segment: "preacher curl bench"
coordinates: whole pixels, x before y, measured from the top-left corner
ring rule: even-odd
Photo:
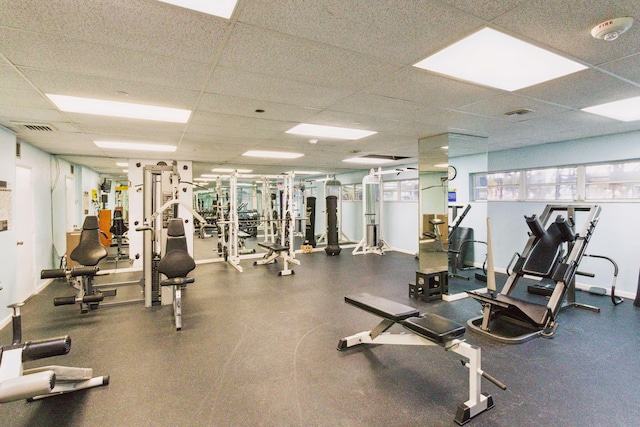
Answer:
[[[12,323],[13,329],[13,337],[12,344],[0,347],[0,403],[4,403],[24,399],[31,401],[51,396],[109,384],[109,376],[103,376],[93,377],[93,370],[89,368],[68,367],[53,365],[24,370],[22,363],[48,357],[64,355],[69,353],[71,346],[71,338],[67,336],[43,340],[22,342],[22,337],[20,308],[25,304],[17,303],[8,306],[13,309]]]
[[[486,410],[491,409],[494,405],[492,396],[481,392],[481,377],[485,378],[504,390],[506,386],[485,372],[481,370],[481,348],[467,343],[461,339],[465,332],[465,327],[462,325],[433,313],[420,314],[416,309],[399,303],[365,293],[345,297],[345,302],[378,316],[383,319],[374,329],[343,338],[339,341],[337,349],[341,351],[360,344],[382,344],[438,346],[443,347],[446,351],[450,350],[468,359],[468,362],[461,361],[463,365],[469,369],[469,399],[458,406],[455,421],[460,425],[464,424],[477,415]],[[394,334],[385,332],[396,323],[401,325],[413,334]]]

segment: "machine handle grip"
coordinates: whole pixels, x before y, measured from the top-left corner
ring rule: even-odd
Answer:
[[[35,360],[48,357],[64,355],[69,354],[71,347],[71,338],[67,334],[67,336],[44,340],[34,341],[26,341],[23,346],[22,357],[23,362]]]
[[[507,389],[506,385],[489,374],[483,371],[481,373],[482,377],[483,377],[491,382],[503,390],[505,390]]]
[[[91,266],[88,267],[76,267],[71,270],[71,275],[72,277],[83,276],[96,276],[99,270],[99,267]]]
[[[83,303],[93,303],[100,302],[104,300],[104,296],[101,292],[96,294],[90,295],[85,295],[82,300]]]
[[[41,279],[58,278],[62,278],[66,277],[66,271],[63,269],[45,269],[41,271]]]
[[[54,298],[54,306],[69,305],[74,305],[76,301],[76,297],[74,296],[70,296],[68,297],[58,297]]]

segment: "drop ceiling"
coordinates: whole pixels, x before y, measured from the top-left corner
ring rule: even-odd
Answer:
[[[165,143],[179,146],[170,159],[193,161],[196,176],[215,167],[247,168],[266,175],[293,169],[339,172],[354,170],[343,158],[365,155],[388,155],[409,158],[391,163],[391,167],[417,162],[417,140],[447,132],[486,137],[491,151],[640,130],[640,121],[626,123],[581,112],[581,108],[640,95],[640,3],[636,0],[589,2],[574,0],[505,1],[489,0],[397,0],[375,1],[313,0],[240,0],[230,21],[151,0],[55,1],[0,1],[0,124],[16,132],[19,139],[50,153],[114,177],[122,171],[115,163],[130,158],[167,159],[161,154],[115,152],[95,147],[94,139]],[[584,64],[586,70],[512,93],[455,80],[412,67],[416,62],[487,26]],[[102,117],[59,111],[43,94],[52,93],[189,109],[193,111],[188,124],[177,124]],[[321,139],[312,145],[307,137],[284,133],[300,122],[371,130],[379,133],[356,141]],[[620,16],[634,16],[637,24],[613,43],[594,39],[588,33],[597,23]],[[241,156],[248,149],[304,152],[304,157],[293,160],[260,160]],[[528,108],[529,114],[507,116],[506,112]]]

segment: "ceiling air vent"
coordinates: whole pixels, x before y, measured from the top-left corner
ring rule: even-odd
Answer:
[[[518,109],[504,113],[505,115],[506,116],[511,117],[515,117],[524,115],[529,114],[533,112],[533,110],[525,108],[520,108],[522,109]]]
[[[39,132],[52,132],[56,130],[52,125],[44,123],[40,123],[18,122],[13,122],[11,123],[20,129]]]

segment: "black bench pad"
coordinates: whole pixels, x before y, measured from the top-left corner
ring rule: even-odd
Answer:
[[[405,320],[401,323],[404,327],[422,337],[440,344],[442,344],[463,336],[465,332],[465,326],[456,322],[433,313],[427,313],[420,317],[412,317]]]
[[[163,280],[160,283],[161,286],[180,286],[195,282],[195,279],[190,277],[177,277],[175,278],[171,278]]]
[[[419,311],[414,308],[383,298],[366,293],[362,293],[348,296],[345,296],[345,302],[384,318],[396,322],[400,322],[411,317],[419,316]]]
[[[492,295],[488,293],[472,292],[467,292],[469,296],[479,301],[487,302],[497,307],[497,311],[502,311],[508,313],[510,317],[518,319],[538,327],[544,327],[550,314],[547,306],[526,301],[500,294]]]
[[[266,248],[275,252],[288,251],[290,247],[286,246],[280,245],[276,243],[260,242],[257,244],[262,247]]]

